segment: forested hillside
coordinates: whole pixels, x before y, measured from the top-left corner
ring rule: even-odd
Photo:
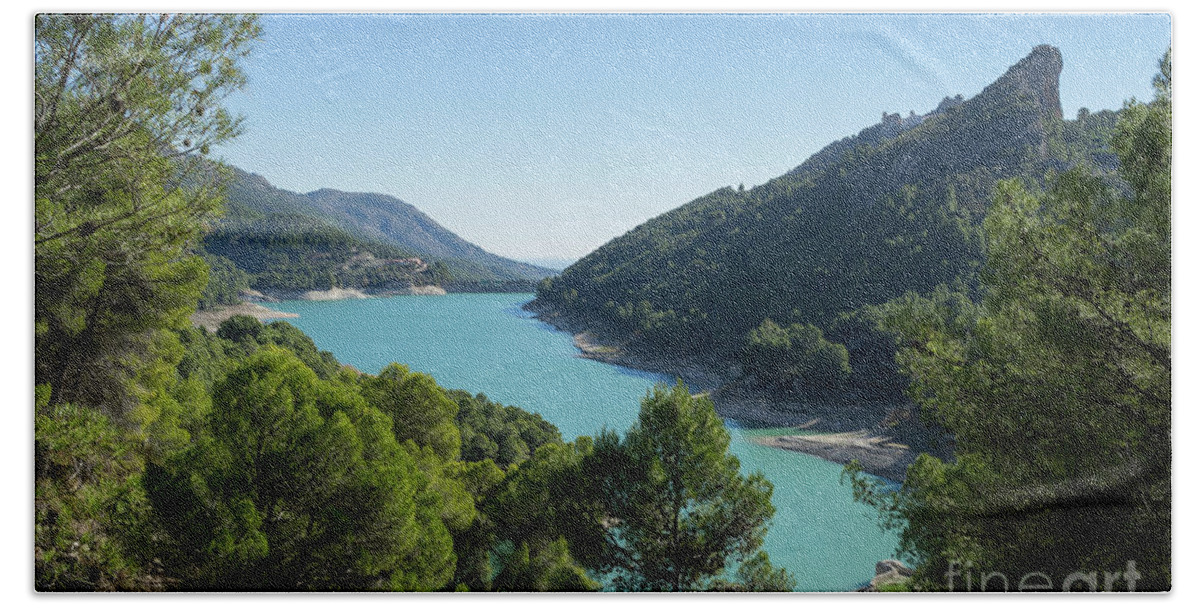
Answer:
[[[1119,113],[1080,111],[1075,120],[1062,120],[1057,93],[1060,53],[1043,45],[969,101],[949,99],[925,116],[885,115],[883,123],[828,147],[785,176],[748,191],[722,189],[639,226],[541,285],[535,307],[548,317],[564,317],[626,346],[724,364],[735,360],[760,389],[780,396],[909,399],[952,440],[943,454],[921,453],[900,487],[866,477],[854,462],[848,468],[858,499],[879,509],[883,525],[901,534],[899,557],[918,567],[897,590],[1028,590],[1029,574],[1037,572],[1042,590],[1166,590],[1171,588],[1171,211],[1172,113],[1170,52],[1163,57],[1151,102],[1129,101]]]
[[[492,254],[456,235],[413,206],[391,196],[374,193],[354,193],[328,189],[321,189],[304,195],[314,207],[349,230],[360,232],[369,237],[417,252],[422,255],[445,261],[455,275],[478,281],[536,281],[551,275],[552,271]]]
[[[940,284],[958,281],[973,285],[982,256],[979,226],[1001,179],[1015,179],[1039,188],[1049,175],[1079,164],[1100,175],[1114,175],[1116,159],[1108,145],[1116,120],[1115,112],[1082,113],[1074,120],[1063,120],[1058,98],[1058,76],[1063,63],[1057,49],[1041,45],[979,94],[967,100],[948,98],[926,115],[885,114],[881,123],[827,147],[789,173],[749,190],[723,188],[651,220],[598,249],[555,277],[541,282],[535,308],[582,323],[601,335],[666,354],[741,361],[747,341],[768,339],[763,323],[819,329],[798,348],[818,352],[819,340],[829,339],[849,348],[850,381],[872,391],[871,373],[895,374],[890,352],[881,348],[860,312],[911,291],[925,292]],[[780,333],[774,346],[794,351]],[[829,380],[816,374],[808,384]]]
[[[434,269],[413,253],[388,244],[363,239],[311,216],[295,214],[273,214],[255,220],[227,219],[205,234],[203,244],[205,253],[220,260],[227,260],[244,275],[244,282],[252,289],[284,294],[309,290],[326,290],[333,287],[367,289],[398,289],[408,285],[435,285],[452,279],[442,265]],[[219,289],[215,283],[209,289]]]
[[[436,285],[459,291],[502,291],[531,289],[534,282],[550,275],[552,271],[495,256],[453,234],[410,205],[386,195],[345,193],[325,188],[305,195],[276,188],[260,176],[229,168],[226,213],[204,237],[204,249],[210,254],[228,259],[248,275],[247,282],[256,289],[283,293],[336,287],[383,291],[402,289],[410,285]]]

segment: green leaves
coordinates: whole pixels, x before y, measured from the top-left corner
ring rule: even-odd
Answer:
[[[395,422],[393,429],[399,441],[412,440],[419,446],[427,446],[444,460],[457,460],[461,449],[460,433],[454,421],[459,407],[432,378],[426,374],[411,372],[404,366],[393,363],[381,371],[378,376],[367,378],[363,381],[362,392],[370,404],[388,414]]]
[[[140,542],[147,531],[144,524],[149,505],[137,479],[141,466],[137,443],[131,440],[106,416],[94,410],[69,404],[49,405],[49,388],[42,384],[38,389],[38,406],[35,418],[35,544],[34,548],[35,586],[40,591],[76,591],[160,588],[138,553]]]
[[[489,492],[480,507],[483,527],[489,530],[497,567],[491,587],[497,590],[584,590],[598,588],[581,570],[608,575],[612,585],[621,590],[702,590],[718,584],[727,567],[751,559],[737,590],[763,590],[795,586],[788,573],[774,569],[759,551],[773,509],[770,502],[772,486],[758,473],[742,476],[737,458],[727,453],[730,437],[708,398],[693,398],[682,384],[672,388],[658,386],[643,401],[637,424],[622,438],[610,431],[568,443],[551,442],[540,446],[528,460],[510,468],[503,481]]]
[[[426,470],[394,437],[390,418],[366,404],[354,385],[322,381],[292,354],[268,345],[241,362],[214,388],[211,440],[198,442],[171,460],[165,469],[154,469],[147,482],[161,522],[176,544],[172,566],[192,588],[305,589],[438,589],[449,580],[455,565],[450,535],[443,522],[447,500],[441,470]],[[474,513],[468,496],[465,517],[468,522]]]
[[[770,502],[772,485],[759,474],[741,476],[737,458],[727,453],[730,438],[708,397],[693,398],[682,383],[671,389],[660,386],[644,399],[637,423],[618,444],[614,434],[599,437],[589,470],[601,480],[600,501],[609,516],[611,561],[602,569],[616,572],[615,581],[619,589],[676,591],[701,588],[723,572],[727,563],[741,561],[755,554],[761,544],[774,509]]]
[[[728,590],[751,592],[789,592],[794,590],[797,584],[795,577],[782,568],[776,568],[772,565],[766,552],[760,551],[752,557],[744,561],[738,568],[736,580],[733,588]]]
[[[249,289],[249,276],[228,259],[221,256],[211,255],[203,255],[204,261],[209,266],[208,281],[197,305],[198,309],[210,309],[239,303],[241,292]]]
[[[494,582],[494,591],[551,591],[566,592],[599,591],[600,584],[590,579],[584,570],[573,561],[567,549],[567,542],[560,538],[532,553],[527,543],[522,543],[511,552],[502,557],[502,568]]]
[[[458,403],[457,423],[462,440],[462,459],[471,462],[490,460],[503,469],[513,464],[519,464],[531,456],[542,444],[562,442],[561,436],[556,427],[543,419],[540,415],[492,402],[483,394],[473,396],[461,390],[451,390],[446,393]]]
[[[851,371],[848,361],[848,353],[845,346],[827,341],[819,328],[809,324],[795,323],[783,328],[768,318],[746,336],[745,345],[741,359],[747,370],[761,381],[787,391],[794,390],[814,395],[826,395],[835,392],[849,378]]]
[[[984,224],[987,262],[981,274],[982,299],[974,305],[965,294],[942,287],[925,297],[910,294],[876,310],[882,328],[900,337],[899,361],[912,378],[911,396],[955,437],[955,459],[946,463],[925,454],[910,468],[903,488],[892,495],[857,478],[856,497],[883,510],[887,524],[903,528],[902,548],[918,565],[918,583],[935,589],[952,561],[1014,576],[1037,570],[1060,578],[1073,571],[1114,570],[1134,558],[1144,579],[1138,588],[1169,588],[1171,347],[1170,334],[1170,83],[1168,54],[1155,101],[1146,105],[1131,103],[1122,111],[1113,143],[1127,186],[1119,188],[1080,168],[1058,175],[1045,193],[1033,193],[1017,181],[1001,182]]]
[[[197,15],[41,15],[35,22],[35,272],[36,374],[39,382],[53,384],[55,401],[103,408],[112,415],[125,416],[138,400],[139,376],[155,359],[151,354],[167,332],[185,326],[207,275],[204,263],[188,254],[205,220],[219,210],[218,172],[190,155],[199,148],[230,139],[236,132],[236,123],[223,111],[205,111],[243,83],[238,62],[258,33],[254,17]],[[201,75],[196,62],[214,63],[225,66]],[[208,47],[194,41],[198,37],[220,41]]]

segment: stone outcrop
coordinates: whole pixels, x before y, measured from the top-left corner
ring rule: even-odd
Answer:
[[[875,570],[875,574],[868,586],[861,589],[859,591],[875,592],[884,586],[902,583],[908,579],[914,574],[913,570],[897,560],[893,559],[888,559],[877,562]]]
[[[1010,68],[999,78],[981,92],[979,97],[1016,95],[1032,100],[1040,110],[1057,119],[1063,119],[1059,94],[1059,79],[1063,66],[1062,56],[1058,48],[1048,45],[1039,45],[1034,48],[1031,53]]]

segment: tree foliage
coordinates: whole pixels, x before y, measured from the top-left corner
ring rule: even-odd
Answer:
[[[556,588],[552,580],[554,570],[574,571],[576,560],[592,569],[603,563],[611,550],[605,541],[606,535],[603,525],[606,511],[597,492],[595,470],[591,468],[592,438],[582,437],[571,443],[548,443],[538,448],[531,457],[509,473],[503,483],[497,486],[484,508],[489,520],[494,523],[494,536],[498,546],[513,548],[503,552],[497,585],[514,590],[538,588],[562,590],[593,590],[598,587],[589,579],[559,578],[559,583],[570,585]],[[553,565],[533,570],[527,570],[526,561]],[[562,559],[560,545],[569,548],[572,561]],[[518,576],[503,574],[510,566],[524,573]]]
[[[432,378],[426,374],[410,371],[403,365],[392,363],[381,371],[377,376],[364,379],[362,389],[368,403],[389,415],[394,422],[394,433],[399,441],[411,440],[420,446],[427,446],[439,457],[446,460],[457,460],[461,450],[461,440],[458,428],[455,424],[458,406]]]
[[[245,81],[239,63],[259,31],[254,17],[230,15],[41,15],[35,22],[35,336],[37,382],[53,385],[53,400],[122,413],[135,406],[138,376],[159,359],[171,336],[163,331],[184,326],[206,279],[203,261],[189,254],[204,220],[219,210],[220,200],[212,172],[202,170],[197,158],[238,132],[238,121],[219,105],[224,97]]]
[[[177,547],[174,568],[196,588],[281,589],[438,589],[450,579],[454,566],[450,535],[440,517],[441,499],[426,476],[391,433],[392,420],[367,404],[351,384],[322,381],[292,354],[275,347],[266,347],[237,366],[214,390],[211,440],[197,443],[176,456],[164,467],[151,467],[147,481],[150,497]]]
[[[733,581],[717,581],[709,589],[713,591],[758,592],[784,592],[793,591],[797,584],[795,577],[785,569],[773,567],[767,553],[760,551],[752,557],[742,562]]]
[[[988,261],[981,276],[984,290],[980,304],[944,287],[925,297],[912,294],[883,307],[883,326],[901,338],[900,363],[912,377],[912,396],[957,439],[952,463],[923,455],[911,468],[900,492],[886,493],[859,478],[856,487],[859,497],[881,507],[892,525],[903,530],[901,547],[919,564],[918,579],[926,588],[945,587],[951,562],[972,563],[981,570],[1001,572],[1013,580],[1030,571],[1048,572],[1059,580],[1073,571],[1122,571],[1131,559],[1142,576],[1138,589],[1164,589],[1170,586],[1170,470],[1171,342],[1170,209],[1171,127],[1170,54],[1164,58],[1153,102],[1126,104],[1113,141],[1126,187],[1121,189],[1078,169],[1059,176],[1046,193],[1031,193],[1019,183],[1003,183],[985,222]]]
[[[709,397],[692,397],[682,382],[671,389],[660,385],[644,398],[637,422],[622,439],[610,431],[597,437],[589,471],[600,480],[599,499],[608,517],[603,570],[613,572],[616,587],[627,590],[676,591],[704,589],[726,570],[727,566],[756,556],[775,510],[770,501],[773,486],[759,473],[742,476],[738,459],[727,452],[730,438]]]
[[[537,414],[531,413],[516,407],[502,405],[491,401],[483,394],[472,395],[462,390],[449,390],[447,395],[459,405],[456,420],[460,432],[462,447],[462,459],[470,462],[490,460],[502,469],[524,462],[542,445],[562,442],[561,436],[556,427]]]
[[[218,328],[216,336],[233,342],[232,348],[226,347],[228,354],[249,354],[256,351],[260,346],[273,345],[282,347],[292,352],[322,379],[331,379],[343,369],[331,352],[319,350],[311,338],[294,326],[284,321],[276,321],[265,324],[250,316],[236,315],[225,321]]]
[[[583,568],[576,564],[568,551],[566,541],[560,538],[532,553],[527,543],[523,543],[501,558],[504,566],[493,583],[495,591],[554,591],[565,592],[598,591],[601,585],[589,577]]]
[[[69,404],[49,405],[49,386],[38,386],[38,402],[35,417],[35,507],[34,547],[35,587],[42,591],[106,591],[163,588],[163,583],[140,557],[136,549],[147,530],[143,524],[149,505],[139,482],[141,463],[138,446],[104,415],[94,410]]]
[[[210,254],[202,256],[209,269],[208,281],[198,300],[198,309],[209,309],[236,304],[241,301],[241,293],[249,288],[249,275],[240,269],[231,261],[227,258]]]
[[[174,331],[184,327],[205,282],[206,267],[192,252],[202,225],[221,206],[214,173],[199,170],[195,159],[238,132],[238,121],[220,106],[222,99],[244,82],[239,63],[258,34],[257,20],[246,15],[38,15],[35,20],[34,109],[35,383],[40,386],[36,428],[38,439],[36,555],[39,589],[161,589],[166,583],[150,557],[147,522],[149,510],[141,482],[144,461],[186,446],[207,396],[175,373],[184,351]]]
[[[757,328],[749,333],[741,359],[747,371],[766,383],[787,390],[797,389],[810,394],[829,394],[841,387],[851,373],[846,346],[827,341],[821,329],[809,324],[794,323],[785,328],[780,326],[770,319],[765,319]]]

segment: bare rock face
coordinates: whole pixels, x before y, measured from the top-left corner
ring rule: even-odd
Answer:
[[[1029,146],[1043,160],[1047,159],[1051,125],[1061,123],[1062,112],[1059,94],[1059,78],[1064,64],[1058,48],[1048,45],[1038,45],[1028,55],[1010,68],[1000,77],[962,107],[964,113],[979,124],[988,126],[993,135],[989,142],[994,150],[1010,150]]]
[[[1062,120],[1062,113],[1059,92],[1059,79],[1063,66],[1063,60],[1058,48],[1048,45],[1039,45],[1034,48],[1030,54],[1008,69],[1006,73],[979,93],[981,98],[997,95],[1011,95],[1025,98],[1034,102],[1037,109],[1054,118]]]
[[[906,580],[913,575],[913,570],[897,560],[891,559],[887,559],[876,563],[876,574],[869,584],[863,591],[878,591],[881,586],[900,583]]]
[[[978,94],[960,103],[955,99],[943,103],[911,136],[897,139],[891,146],[893,154],[876,169],[884,176],[873,178],[885,184],[935,184],[946,174],[969,174],[978,168],[987,167],[994,178],[1003,179],[1020,175],[1022,166],[1048,161],[1050,154],[1050,143],[1061,123],[1062,112],[1059,94],[1059,79],[1063,65],[1061,53],[1053,46],[1039,45]],[[991,183],[971,194],[976,199],[990,202]],[[870,184],[873,176],[863,175],[859,180]]]
[[[913,575],[913,570],[909,568],[899,561],[894,559],[888,559],[877,562],[875,570],[876,576],[887,574],[894,572],[902,576],[907,577]]]
[[[985,166],[1010,173],[1025,160],[1025,149],[1034,150],[1043,161],[1047,157],[1051,126],[1063,119],[1058,85],[1063,63],[1060,51],[1051,45],[1039,45],[974,97],[964,100],[962,95],[948,96],[931,112],[902,119],[900,114],[883,112],[881,122],[826,147],[789,173],[796,176],[814,175],[835,165],[850,151],[863,147],[890,148],[892,153],[885,153],[851,173],[847,179],[859,192],[866,186],[878,186],[881,192],[900,184],[934,181],[946,172],[969,172],[976,167]],[[917,129],[928,122],[925,133],[889,142],[905,131]]]

